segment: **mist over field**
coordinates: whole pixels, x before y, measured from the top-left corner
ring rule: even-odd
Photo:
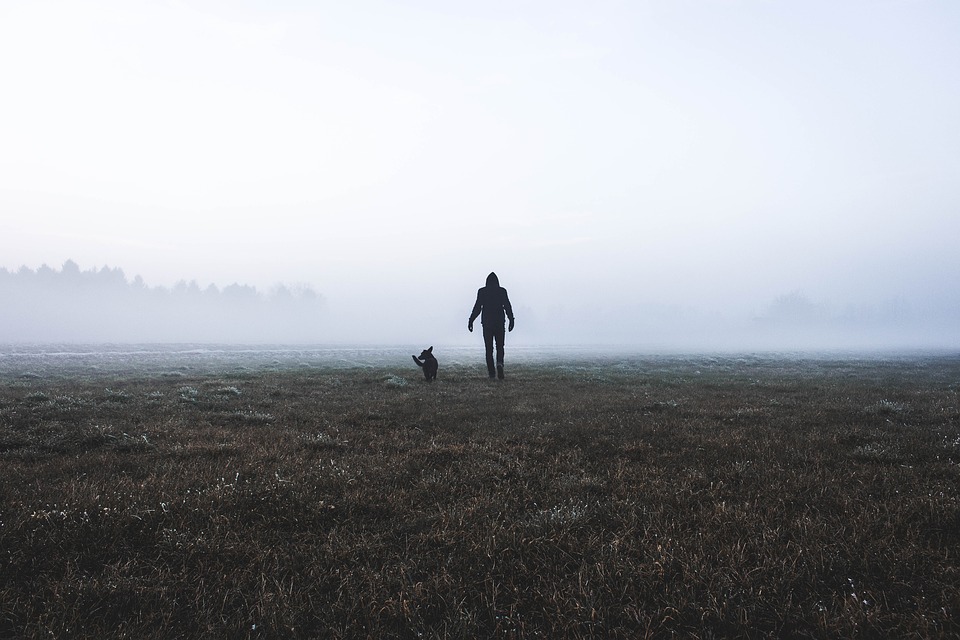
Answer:
[[[180,281],[170,288],[149,286],[138,275],[129,280],[120,268],[82,269],[70,260],[60,270],[44,266],[35,271],[24,267],[13,273],[0,269],[0,295],[5,302],[5,312],[0,319],[0,343],[146,343],[388,345],[459,346],[479,341],[479,334],[466,333],[466,318],[472,306],[472,292],[433,296],[414,293],[379,299],[329,302],[326,296],[308,287],[277,285],[267,291],[235,283],[221,288],[211,284],[203,288],[195,281]],[[727,308],[699,309],[693,306],[662,305],[627,299],[613,305],[601,298],[565,301],[535,296],[532,301],[516,300],[514,307],[519,329],[508,336],[508,346],[566,348],[618,346],[636,351],[815,350],[881,350],[948,349],[959,346],[960,315],[948,306],[923,308],[895,299],[882,304],[835,308],[816,304],[799,292],[780,296],[753,313],[736,313]]]
[[[467,317],[488,272],[495,271],[510,294],[518,321],[507,345],[629,345],[639,350],[860,349],[960,348],[960,189],[960,4],[943,0],[774,3],[763,1],[445,3],[372,0],[342,3],[108,0],[0,3],[0,342],[153,342],[480,345],[480,335],[466,332]]]

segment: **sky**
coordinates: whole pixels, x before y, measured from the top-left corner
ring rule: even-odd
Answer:
[[[156,287],[190,279],[222,287],[236,282],[267,289],[279,283],[314,288],[326,300],[332,337],[419,341],[462,333],[478,287],[495,270],[513,299],[521,341],[540,335],[564,342],[655,333],[654,319],[711,318],[718,323],[756,320],[789,295],[836,314],[898,305],[946,332],[931,339],[959,346],[960,277],[960,5],[952,0],[788,1],[760,0],[406,2],[3,0],[0,11],[0,267],[116,266]]]

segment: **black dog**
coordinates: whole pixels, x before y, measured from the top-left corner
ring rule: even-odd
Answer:
[[[412,356],[415,363],[422,368],[426,380],[429,381],[436,379],[439,365],[438,360],[432,355],[432,345],[429,349],[423,350],[419,358],[416,356]]]

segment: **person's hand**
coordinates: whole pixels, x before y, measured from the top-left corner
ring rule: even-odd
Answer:
[[[468,320],[468,330],[471,332],[473,332],[473,322],[472,320]]]
[[[511,332],[513,331],[515,323],[514,318],[510,318],[509,320],[508,331]]]

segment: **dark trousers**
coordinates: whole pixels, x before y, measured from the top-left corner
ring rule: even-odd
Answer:
[[[496,374],[493,351],[495,340],[496,344],[496,365],[503,366],[504,360],[504,349],[505,327],[501,325],[488,326],[484,324],[483,329],[483,335],[485,347],[486,361],[489,375],[492,377]]]

